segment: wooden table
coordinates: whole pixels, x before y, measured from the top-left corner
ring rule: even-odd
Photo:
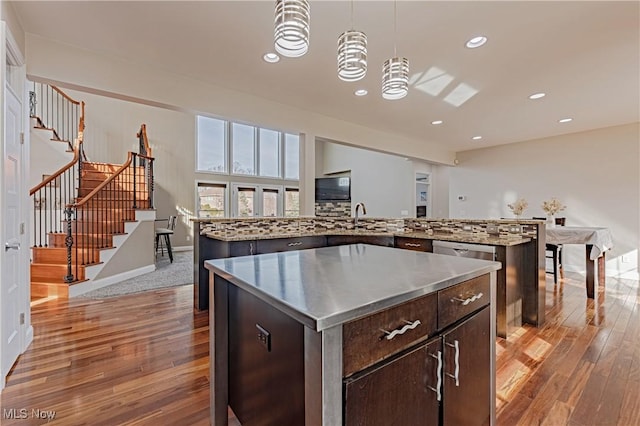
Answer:
[[[604,285],[605,281],[605,252],[613,247],[612,236],[608,228],[598,227],[585,227],[558,226],[546,229],[546,243],[555,244],[584,244],[586,249],[585,251],[586,273],[586,289],[588,298],[594,298],[595,292],[595,262],[597,259],[598,265],[598,281],[599,285]]]

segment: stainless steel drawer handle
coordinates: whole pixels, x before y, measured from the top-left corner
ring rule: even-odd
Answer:
[[[293,242],[286,244],[290,247],[303,245],[302,244],[302,242],[298,241],[300,242]]]
[[[418,243],[405,243],[404,245],[408,247],[419,247],[422,245]]]
[[[470,251],[467,249],[459,249],[455,248],[453,249],[456,253],[461,254],[466,254]]]
[[[446,373],[447,376],[454,378],[456,387],[457,386],[459,386],[459,367],[460,369],[459,362],[459,341],[455,340],[453,344],[449,343],[446,343],[447,346],[453,347],[455,348],[455,352],[454,359],[455,365],[454,374]]]
[[[406,325],[398,329],[394,330],[390,332],[383,329],[379,330],[387,335],[383,337],[388,340],[392,340],[396,335],[401,335],[410,330],[414,329],[421,324],[421,320],[416,320],[412,322],[405,320]]]
[[[437,397],[437,401],[441,401],[442,374],[442,369],[443,365],[442,360],[442,352],[437,350],[437,355],[431,354],[430,353],[431,357],[436,358],[438,362],[437,367],[437,383],[435,388],[428,386],[428,388],[436,393]]]
[[[453,298],[452,301],[459,301],[464,306],[468,305],[468,304],[480,299],[483,297],[483,293],[478,293],[478,294],[466,299],[457,298]]]

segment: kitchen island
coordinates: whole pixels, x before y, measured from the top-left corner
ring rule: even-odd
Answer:
[[[232,407],[240,421],[249,424],[304,424],[308,425],[373,424],[414,424],[416,419],[432,424],[474,424],[495,423],[495,282],[500,263],[363,244],[348,245],[205,261],[210,274],[210,300],[211,418],[214,425],[227,425],[227,405]]]

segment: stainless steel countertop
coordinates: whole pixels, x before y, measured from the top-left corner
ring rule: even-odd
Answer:
[[[206,268],[292,317],[306,326],[318,331],[359,318],[501,268],[501,264],[497,262],[427,253],[365,244],[354,244],[341,246],[211,260],[205,262]]]

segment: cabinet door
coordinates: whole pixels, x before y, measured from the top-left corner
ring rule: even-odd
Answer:
[[[441,339],[435,339],[403,355],[364,372],[345,381],[344,424],[348,426],[377,426],[438,425],[439,405],[436,389],[438,385],[438,352],[441,347]]]
[[[491,397],[490,380],[490,345],[494,343],[490,339],[490,316],[489,307],[486,307],[450,331],[443,335],[444,362],[443,416],[443,424],[449,426],[460,425],[469,426],[490,424]]]
[[[234,242],[229,242],[229,257],[234,257],[251,255],[256,254],[256,241],[236,241]]]

